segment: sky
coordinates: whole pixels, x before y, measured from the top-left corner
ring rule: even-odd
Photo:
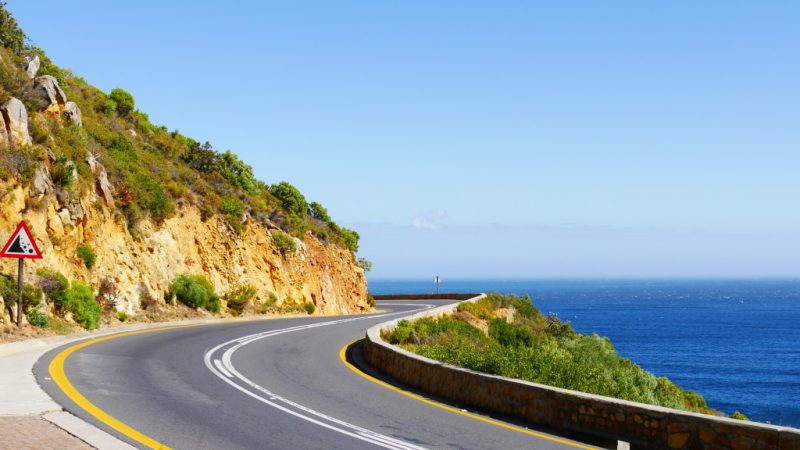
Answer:
[[[800,277],[800,26],[800,2],[681,1],[665,2],[404,1],[278,2],[8,0],[7,5],[31,39],[55,61],[106,92],[117,86],[130,91],[153,122],[238,154],[265,182],[291,181],[309,198],[325,205],[335,220],[362,233],[360,255],[374,261],[371,279],[428,277],[436,274],[451,278],[648,277]]]

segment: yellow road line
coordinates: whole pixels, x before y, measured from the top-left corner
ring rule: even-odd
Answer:
[[[127,332],[89,340],[72,346],[59,353],[51,362],[48,368],[51,378],[67,397],[101,422],[127,437],[148,447],[155,449],[169,449],[169,447],[140,432],[117,419],[93,404],[74,387],[66,375],[64,366],[68,357],[77,351],[97,343],[122,337],[144,333],[196,326],[202,326],[207,324],[199,324],[195,325],[184,325]]]
[[[347,361],[346,355],[347,349],[361,340],[357,340],[341,348],[339,355],[342,362],[354,372],[364,378],[383,387],[403,395],[435,407],[479,421],[539,438],[581,449],[590,450],[594,450],[594,447],[587,446],[556,437],[533,431],[517,426],[461,410],[442,403],[437,402],[413,393],[403,390],[369,375],[365,373]]]

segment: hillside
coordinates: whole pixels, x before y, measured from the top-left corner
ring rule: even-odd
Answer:
[[[292,185],[282,181],[271,185],[254,178],[253,170],[230,151],[218,152],[212,146],[150,122],[147,114],[136,109],[134,96],[120,88],[105,94],[68,70],[55,65],[41,49],[32,46],[9,12],[0,4],[0,217],[0,234],[5,240],[21,218],[28,222],[45,256],[43,260],[27,264],[26,281],[32,281],[31,292],[45,284],[47,277],[36,269],[50,269],[70,279],[89,284],[103,309],[122,318],[143,317],[143,310],[176,310],[169,287],[181,273],[206,277],[222,300],[222,313],[313,310],[328,314],[369,310],[364,272],[355,259],[359,234],[335,224],[321,204],[309,201]],[[72,318],[61,306],[46,303],[47,296],[26,306],[26,310]],[[16,260],[0,260],[0,270],[8,285],[16,271]],[[5,298],[0,319],[9,323],[13,299]]]

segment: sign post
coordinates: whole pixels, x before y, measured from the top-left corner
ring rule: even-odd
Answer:
[[[23,276],[25,259],[41,259],[42,255],[30,231],[24,221],[21,221],[5,245],[0,253],[0,257],[7,258],[18,258],[18,295],[16,320],[18,328],[22,326],[23,300],[24,287]]]

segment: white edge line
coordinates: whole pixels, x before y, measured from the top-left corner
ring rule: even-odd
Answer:
[[[386,448],[403,450],[407,449],[420,450],[425,448],[374,432],[323,414],[279,396],[256,384],[242,375],[235,369],[230,361],[232,354],[241,347],[258,340],[273,336],[290,332],[359,320],[379,318],[401,314],[411,314],[416,311],[405,311],[397,313],[390,313],[364,317],[349,318],[292,327],[255,334],[228,341],[213,348],[204,354],[204,361],[207,368],[215,375],[230,385],[251,397],[282,411],[325,428]],[[320,421],[292,410],[276,403],[272,400],[279,400],[318,417],[341,425],[357,431],[355,433]],[[235,378],[268,395],[270,399],[265,398],[244,388],[229,378]],[[237,344],[223,353],[222,362],[218,359],[214,359],[212,365],[211,356],[220,349],[233,343]],[[416,304],[394,304],[400,306],[421,306],[420,311],[432,308],[436,305],[414,303]]]

